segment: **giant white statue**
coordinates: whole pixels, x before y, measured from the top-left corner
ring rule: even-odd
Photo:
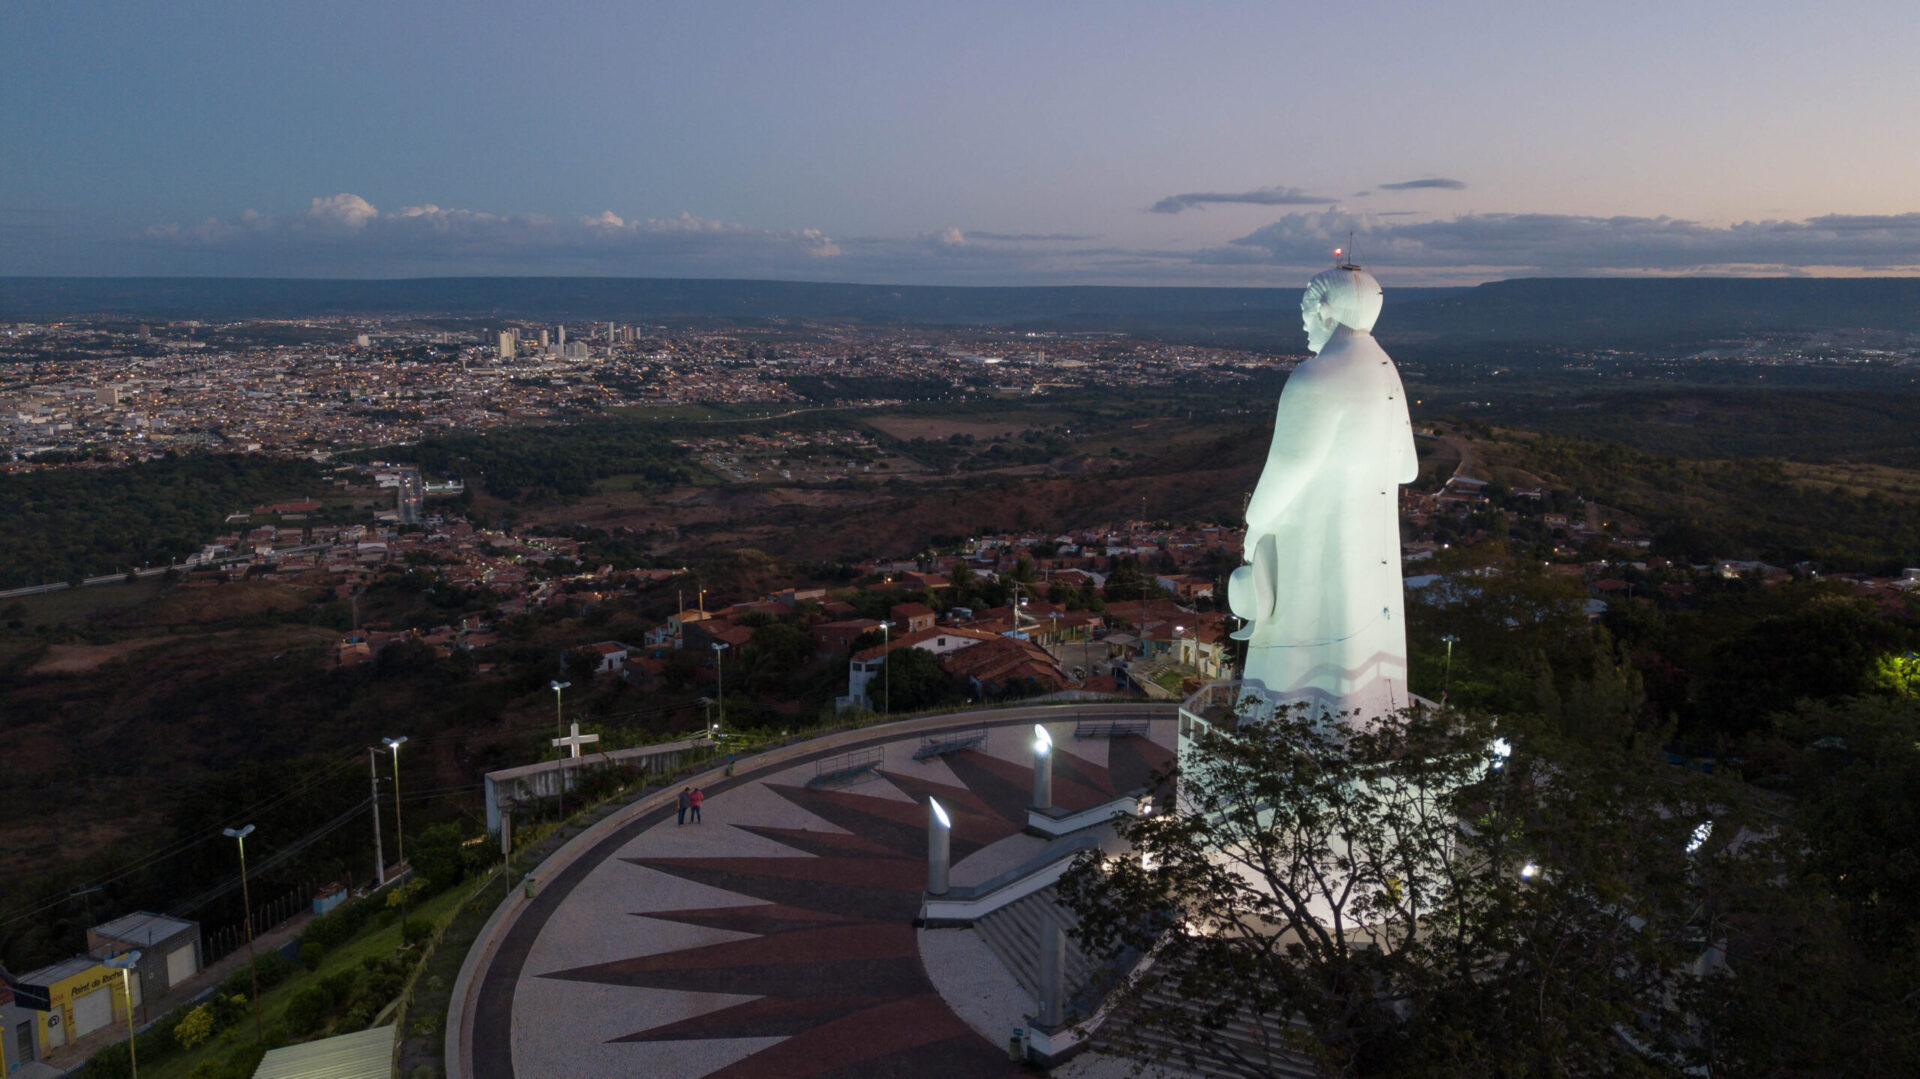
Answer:
[[[1416,478],[1418,468],[1404,389],[1394,364],[1370,333],[1382,306],[1382,287],[1360,267],[1344,264],[1313,277],[1304,293],[1302,311],[1310,351],[1316,354],[1294,370],[1280,397],[1268,460],[1246,511],[1246,559],[1229,580],[1230,608],[1247,622],[1234,636],[1248,641],[1244,680],[1260,683],[1274,704],[1300,703],[1358,724],[1409,704],[1397,487]]]

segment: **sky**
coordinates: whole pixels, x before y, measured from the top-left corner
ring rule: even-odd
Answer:
[[[0,274],[312,276],[583,275],[768,278],[914,284],[1295,285],[1347,246],[1385,282],[1424,286],[1538,275],[1920,274],[1920,4],[1897,2],[1318,3],[828,2],[361,2],[7,0],[0,40]]]

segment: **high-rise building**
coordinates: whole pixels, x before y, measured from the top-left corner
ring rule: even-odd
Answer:
[[[538,343],[540,348],[544,350],[548,348],[550,344],[550,336],[548,330],[542,329],[539,333]]]
[[[610,344],[614,343],[615,339],[615,334],[616,328],[614,322],[610,321],[607,323],[606,336],[606,341]]]
[[[517,344],[514,331],[509,330],[498,333],[497,352],[498,359],[508,360],[513,358],[517,350]]]
[[[557,327],[556,343],[564,353],[566,343],[566,331],[563,323]]]

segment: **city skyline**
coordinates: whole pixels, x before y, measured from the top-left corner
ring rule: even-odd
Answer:
[[[1913,18],[1896,3],[1861,3],[1809,13],[1788,4],[1608,7],[1604,12],[1380,4],[1338,9],[1222,4],[1176,14],[1144,5],[787,7],[747,3],[694,10],[575,3],[557,12],[506,2],[464,10],[456,21],[420,6],[333,5],[325,16],[261,9],[23,5],[12,14],[17,64],[0,91],[0,273],[386,277],[479,274],[741,277],[924,284],[1292,285],[1353,239],[1361,260],[1392,269],[1389,284],[1452,284],[1531,274],[1920,274],[1920,114],[1920,77],[1901,55]]]

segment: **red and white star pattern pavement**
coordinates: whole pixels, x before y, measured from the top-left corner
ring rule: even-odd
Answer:
[[[926,879],[926,799],[937,796],[952,815],[955,881],[965,881],[968,856],[1022,833],[1031,786],[1032,719],[1004,719],[989,728],[985,746],[925,761],[911,759],[923,731],[834,746],[772,769],[716,781],[706,789],[703,823],[677,825],[671,804],[637,816],[574,858],[525,905],[478,976],[468,1070],[477,1079],[611,1079],[617,1077],[748,1079],[908,1076],[998,1077],[1022,1074],[1003,1048],[967,1024],[934,988],[960,979],[930,975],[914,929]],[[1055,803],[1070,809],[1090,807],[1140,786],[1171,758],[1171,722],[1154,722],[1154,738],[1073,740],[1073,722],[1055,722]],[[841,787],[809,791],[817,760],[871,745],[887,746],[880,775]]]

